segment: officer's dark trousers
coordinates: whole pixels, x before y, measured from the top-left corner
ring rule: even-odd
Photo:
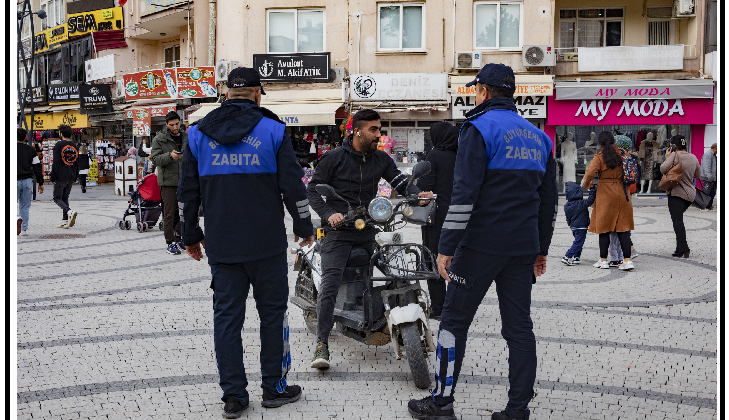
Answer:
[[[291,365],[289,346],[289,329],[286,315],[288,294],[286,253],[268,259],[238,264],[210,263],[213,281],[214,333],[215,351],[219,375],[219,382],[223,392],[223,402],[228,397],[235,397],[244,405],[249,401],[241,335],[249,290],[253,285],[253,294],[260,319],[260,359],[263,386],[273,392],[284,390],[286,386],[285,376]],[[253,347],[256,340],[253,334],[245,334],[245,346],[249,349]]]
[[[509,399],[506,410],[510,417],[515,417],[512,410],[525,410],[533,395],[537,363],[535,339],[530,311],[533,266],[537,255],[513,257],[497,256],[475,253],[479,255],[468,259],[472,261],[478,261],[477,267],[468,270],[474,273],[478,273],[470,286],[456,281],[449,282],[439,331],[436,358],[436,388],[434,395],[437,403],[443,405],[454,401],[453,395],[461,368],[466,348],[468,331],[480,304],[492,283],[495,282],[502,324],[501,334],[506,341],[509,349],[508,359],[510,388],[508,394]],[[464,254],[475,252],[461,247],[463,254],[456,252],[453,263]],[[491,323],[491,319],[483,322]]]

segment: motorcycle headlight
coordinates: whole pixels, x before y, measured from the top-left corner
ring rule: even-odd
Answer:
[[[393,212],[393,208],[392,204],[388,198],[384,197],[377,197],[371,201],[368,210],[370,217],[374,220],[378,222],[385,222],[391,218]]]

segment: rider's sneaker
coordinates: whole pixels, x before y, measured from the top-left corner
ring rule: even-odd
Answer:
[[[506,409],[500,412],[496,412],[492,413],[491,420],[529,420],[529,409],[525,410],[521,411],[512,410],[512,414],[516,417],[511,417],[507,414]]]
[[[179,255],[182,253],[181,252],[175,242],[173,242],[169,244],[166,251],[167,251],[167,253],[175,255]]]
[[[69,209],[68,212],[68,216],[69,218],[68,223],[68,227],[73,227],[75,223],[78,213],[75,211]]]
[[[283,405],[297,401],[301,397],[302,391],[300,386],[294,385],[288,385],[283,393],[272,392],[265,388],[263,388],[263,398],[262,405],[263,407],[272,408],[279,407]]]
[[[235,419],[241,417],[244,410],[248,408],[249,403],[244,404],[246,405],[241,404],[239,400],[233,397],[228,397],[225,404],[224,409],[223,418],[230,419]]]
[[[310,368],[325,369],[330,367],[330,356],[327,343],[318,343],[315,352]]]
[[[454,415],[453,403],[444,406],[440,406],[435,403],[432,395],[430,395],[420,400],[416,399],[410,400],[408,404],[408,412],[415,418],[425,420],[454,420],[458,418]]]
[[[68,220],[62,220],[60,224],[56,227],[60,228],[67,229],[69,228]]]

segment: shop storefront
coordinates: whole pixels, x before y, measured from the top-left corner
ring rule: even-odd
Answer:
[[[627,136],[632,142],[632,152],[636,153],[641,174],[638,192],[645,194],[665,194],[657,188],[661,176],[659,166],[665,159],[665,153],[672,135],[684,135],[689,142],[689,152],[695,154],[700,159],[704,151],[704,136],[706,125],[713,123],[713,88],[711,80],[696,79],[692,80],[682,80],[595,82],[556,82],[556,95],[548,98],[548,113],[545,131],[555,142],[554,154],[558,164],[557,181],[561,192],[568,181],[581,183],[586,169],[599,149],[596,136],[603,131]]]
[[[432,148],[429,128],[435,122],[451,120],[450,104],[448,100],[448,75],[444,73],[374,73],[372,74],[351,74],[347,93],[352,113],[367,108],[376,110],[381,116],[384,149],[391,154],[403,171],[408,172],[414,164],[425,159],[428,151]]]

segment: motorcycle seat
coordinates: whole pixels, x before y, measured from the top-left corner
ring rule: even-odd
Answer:
[[[355,245],[352,249],[348,258],[346,266],[349,267],[353,267],[368,266],[370,262],[371,257],[369,253],[365,248],[361,246]]]

